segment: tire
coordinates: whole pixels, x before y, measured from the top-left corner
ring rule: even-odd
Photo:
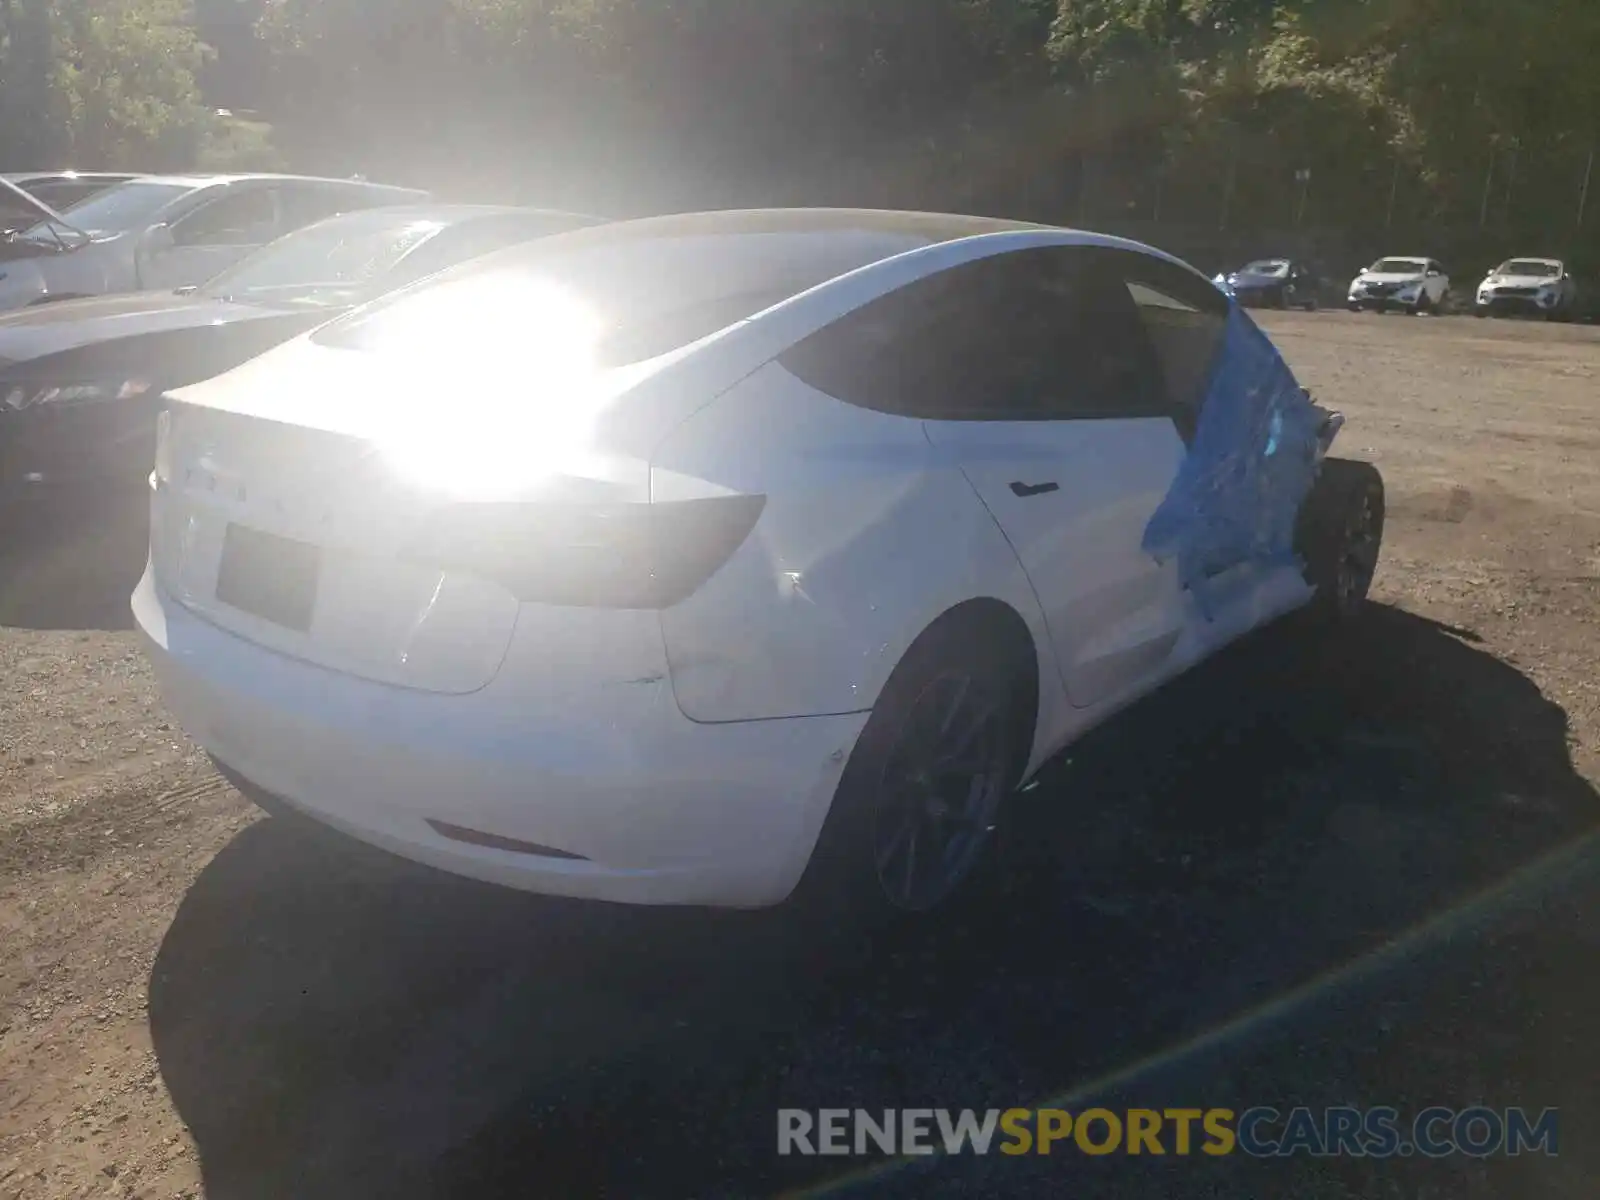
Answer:
[[[892,673],[851,753],[809,864],[788,906],[820,929],[873,931],[923,920],[976,897],[993,878],[1001,823],[1031,751],[1037,703],[1037,665],[1031,637],[1016,614],[955,610],[919,637]],[[930,868],[927,848],[942,841],[943,863]]]
[[[1358,314],[1362,312],[1364,306],[1359,303],[1349,303],[1348,306],[1350,312]]]
[[[1380,553],[1385,517],[1385,492],[1381,473],[1370,463],[1329,457],[1324,461],[1316,481],[1303,506],[1297,526],[1296,545],[1305,565],[1305,578],[1317,590],[1309,608],[1322,619],[1339,622],[1357,619],[1365,607]]]

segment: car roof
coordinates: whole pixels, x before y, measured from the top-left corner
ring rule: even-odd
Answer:
[[[1502,261],[1509,262],[1513,261],[1538,263],[1558,266],[1562,264],[1562,259],[1537,255],[1512,255]]]
[[[887,245],[913,241],[924,245],[1001,232],[1051,229],[1048,225],[1007,219],[931,212],[853,208],[768,208],[690,212],[618,221],[586,234],[567,235],[569,239],[582,237],[595,242],[618,243],[631,240],[832,234],[850,234],[881,238]]]
[[[11,182],[21,184],[46,180],[109,180],[122,181],[131,180],[139,177],[138,173],[64,170],[41,170],[37,171],[7,172],[0,176]]]
[[[654,250],[693,245],[696,262],[705,275],[725,277],[729,286],[752,288],[793,284],[802,288],[909,251],[937,244],[998,233],[1061,230],[1052,226],[997,218],[892,210],[825,208],[707,211],[615,221],[561,233],[476,260],[474,269],[542,264],[567,256],[626,251],[631,244],[650,244]]]
[[[128,177],[130,182],[158,182],[187,186],[195,189],[241,182],[270,182],[274,181],[327,184],[354,188],[402,192],[421,197],[427,194],[424,190],[380,183],[369,180],[272,173],[243,173],[239,174],[141,174]]]
[[[600,287],[619,286],[642,303],[645,295],[669,294],[688,304],[745,296],[767,296],[773,303],[865,268],[945,244],[982,239],[1044,235],[1067,244],[1128,249],[1175,263],[1209,283],[1205,275],[1158,249],[1106,234],[1001,218],[893,210],[824,208],[709,211],[624,220],[557,233],[491,253],[432,277],[429,283],[445,283],[489,272],[576,269]]]
[[[409,203],[366,208],[338,214],[323,219],[318,225],[351,218],[391,217],[398,220],[457,222],[478,218],[505,216],[549,217],[600,223],[605,218],[558,210],[519,206],[452,203]]]

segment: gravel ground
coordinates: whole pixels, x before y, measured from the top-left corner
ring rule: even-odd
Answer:
[[[163,712],[118,598],[128,579],[84,583],[74,572],[100,552],[88,537],[26,575],[0,575],[0,1197],[706,1196],[872,1188],[895,1196],[1012,1195],[1590,1198],[1600,1171],[1600,935],[1597,930],[1600,745],[1600,330],[1327,313],[1264,319],[1308,387],[1350,417],[1339,451],[1378,462],[1389,481],[1390,519],[1374,614],[1359,638],[1315,644],[1289,628],[1266,631],[1075,748],[1027,795],[1008,891],[936,934],[859,949],[803,947],[778,915],[639,911],[524,897],[429,873],[290,821],[261,819],[212,774]],[[963,1159],[860,1177],[860,1163],[775,1156],[776,1107],[1030,1106],[1052,1095],[1121,1105],[1472,1104],[1561,1108],[1561,1157],[1486,1161]]]

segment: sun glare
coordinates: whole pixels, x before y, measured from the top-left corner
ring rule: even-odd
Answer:
[[[367,343],[405,377],[396,394],[428,398],[395,411],[379,444],[391,467],[418,486],[450,494],[500,497],[520,492],[582,456],[592,432],[598,376],[596,351],[603,327],[593,308],[564,290],[524,277],[490,276],[425,289],[382,314],[376,339]]]

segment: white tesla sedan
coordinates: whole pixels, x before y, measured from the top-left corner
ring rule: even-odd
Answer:
[[[398,293],[168,399],[153,476],[151,561],[132,602],[171,710],[240,788],[267,808],[297,810],[358,838],[437,867],[519,888],[631,902],[763,906],[797,893],[884,914],[932,911],[974,876],[1011,793],[1054,752],[1094,724],[1256,626],[1315,600],[1332,615],[1359,610],[1375,567],[1383,514],[1382,482],[1368,465],[1323,458],[1340,418],[1313,405],[1261,331],[1201,274],[1155,250],[1095,234],[974,218],[862,211],[796,210],[700,214],[618,223],[511,250]]]

